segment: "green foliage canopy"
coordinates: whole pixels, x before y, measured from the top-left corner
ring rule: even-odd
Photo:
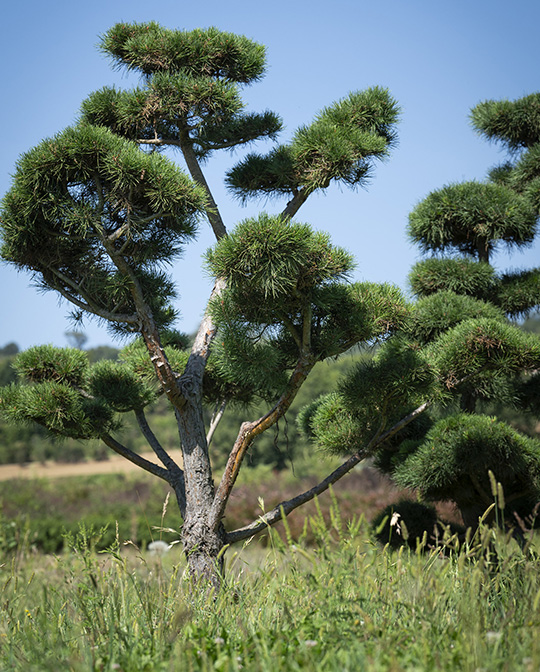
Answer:
[[[534,93],[514,101],[504,100],[489,100],[481,102],[472,109],[470,116],[473,126],[479,134],[489,140],[500,142],[511,151],[519,150],[530,147],[540,142],[540,93]]]
[[[399,117],[399,107],[386,89],[375,87],[359,92],[355,92],[321,111],[312,124],[298,128],[290,144],[278,146],[265,156],[250,154],[227,174],[227,183],[234,195],[243,201],[253,197],[270,196],[285,194],[297,196],[301,191],[304,197],[318,189],[327,187],[332,181],[338,181],[354,187],[365,183],[370,173],[374,160],[385,158],[396,140],[395,126]]]
[[[399,290],[393,287],[368,283],[343,283],[353,266],[352,257],[342,249],[331,246],[328,235],[315,232],[308,226],[279,217],[263,215],[256,219],[246,220],[207,254],[207,266],[215,276],[227,278],[227,290],[212,306],[214,316],[230,343],[231,351],[246,344],[245,333],[260,341],[264,333],[291,362],[295,362],[300,354],[308,351],[320,359],[339,354],[358,342],[372,340],[386,335],[403,323],[408,313],[408,307]]]
[[[21,353],[15,358],[14,367],[22,383],[0,388],[0,409],[9,420],[26,424],[36,422],[54,434],[79,439],[98,438],[119,427],[117,412],[126,412],[143,408],[157,398],[155,388],[149,385],[126,366],[117,361],[105,360],[91,366],[86,353],[72,348],[58,348],[51,346],[37,346]]]
[[[394,336],[380,348],[375,357],[361,361],[354,366],[340,382],[337,392],[324,396],[306,408],[301,414],[298,421],[303,431],[321,447],[333,453],[348,454],[363,450],[369,455],[368,446],[428,395],[438,395],[438,384],[435,370],[420,350],[399,337]]]
[[[118,23],[101,36],[100,49],[110,57],[118,68],[125,68],[138,71],[147,76],[163,71],[175,73],[182,72],[192,75],[201,75],[215,79],[247,84],[258,80],[263,75],[265,64],[265,48],[244,36],[224,32],[212,27],[205,30],[182,31],[166,29],[155,22],[146,23]]]
[[[506,322],[506,317],[503,311],[490,303],[466,295],[462,295],[449,291],[442,290],[419,300],[414,305],[410,319],[407,323],[404,330],[408,337],[423,345],[433,340],[465,319],[474,318],[491,318]]]
[[[231,148],[264,137],[274,138],[281,127],[280,117],[269,111],[259,113],[245,112],[238,87],[257,81],[263,76],[265,67],[265,47],[244,37],[210,28],[206,30],[182,31],[166,29],[153,22],[146,24],[116,24],[102,36],[100,48],[110,56],[117,67],[139,72],[143,77],[143,85],[127,91],[106,87],[90,95],[82,104],[82,118],[89,123],[106,127],[127,138],[158,147],[166,145],[179,146],[184,151],[194,151],[197,157],[206,159],[213,150]]]
[[[508,186],[526,197],[538,213],[540,213],[540,93],[534,93],[512,101],[506,100],[488,100],[480,103],[471,110],[471,122],[478,134],[487,139],[500,144],[509,151],[510,159],[490,172],[491,179]]]
[[[530,203],[509,188],[502,185],[473,182],[466,182],[447,186],[428,195],[410,214],[408,231],[410,239],[419,245],[424,252],[439,252],[454,251],[478,256],[479,261],[487,261],[500,240],[509,246],[522,247],[531,243],[536,233],[536,214]]]
[[[134,293],[140,293],[151,308],[156,322],[167,325],[176,315],[169,301],[174,295],[173,285],[159,267],[179,256],[184,243],[195,235],[197,218],[206,205],[205,193],[166,158],[156,154],[144,154],[137,147],[103,128],[81,125],[43,142],[22,157],[17,167],[13,186],[2,202],[2,257],[21,268],[31,270],[43,289],[55,290],[81,309],[110,321],[120,329],[135,330],[140,320],[135,306]]]
[[[479,415],[458,414],[439,421],[427,434],[424,442],[394,472],[393,477],[400,486],[417,489],[424,499],[436,501],[452,500],[464,508],[478,501],[479,495],[486,509],[493,500],[488,471],[492,471],[496,480],[502,484],[505,501],[534,500],[540,492],[540,441],[523,436],[495,418]]]
[[[487,298],[496,282],[496,274],[494,269],[490,264],[463,257],[455,258],[428,258],[416,263],[409,274],[409,283],[414,294],[419,298],[428,296],[439,291],[451,291],[458,294],[468,295],[478,298]]]

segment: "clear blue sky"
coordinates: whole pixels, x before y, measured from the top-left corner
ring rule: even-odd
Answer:
[[[190,29],[211,26],[245,35],[267,46],[268,74],[261,82],[244,91],[251,110],[273,109],[283,117],[286,127],[282,138],[286,140],[298,125],[309,121],[318,110],[352,91],[375,85],[387,87],[402,106],[399,143],[388,162],[378,166],[369,189],[352,192],[331,188],[326,195],[313,196],[297,215],[297,219],[330,232],[334,243],[348,248],[357,258],[356,279],[393,282],[406,290],[409,268],[421,255],[406,239],[407,214],[431,191],[451,182],[484,178],[489,167],[505,159],[505,153],[476,136],[468,122],[469,109],[483,99],[516,98],[540,90],[538,35],[540,4],[537,0],[456,0],[444,3],[431,0],[387,0],[383,3],[361,0],[274,0],[270,3],[216,0],[194,3],[166,0],[154,4],[137,0],[96,0],[91,3],[56,0],[50,2],[21,0],[3,7],[1,52],[3,104],[0,109],[3,145],[0,163],[0,194],[9,190],[14,166],[20,154],[74,122],[82,99],[104,85],[130,86],[135,82],[110,68],[109,61],[96,50],[97,37],[116,22],[154,20],[170,28]],[[0,266],[0,347],[14,340],[22,349],[38,343],[68,344],[64,334],[73,327],[67,318],[70,308],[51,294],[40,294],[32,287],[30,277],[4,264]],[[181,297],[179,303],[183,319],[177,327],[188,332],[195,331],[210,289],[210,282],[200,270],[201,254],[214,241],[204,227],[174,271]],[[241,208],[223,189],[222,175],[242,154],[214,159],[207,167],[207,176],[228,226],[262,209],[278,213],[284,203],[268,202]],[[540,265],[539,243],[525,253],[497,255],[496,264],[500,270]],[[112,342],[105,328],[89,321],[85,326],[89,347]]]

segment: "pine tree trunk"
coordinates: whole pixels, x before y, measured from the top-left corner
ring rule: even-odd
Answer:
[[[475,413],[477,400],[476,396],[472,390],[465,389],[461,396],[460,403],[460,407],[462,411],[472,414]]]
[[[490,252],[487,240],[483,239],[479,239],[477,246],[478,257],[480,262],[489,263],[490,257]]]
[[[215,492],[206,439],[205,428],[200,405],[189,401],[184,408],[176,412],[183,454],[185,482],[186,505],[181,538],[191,577],[196,584],[205,583],[209,589],[218,590],[221,584],[222,572],[222,553],[225,542],[225,533],[222,527],[214,532],[208,522]]]
[[[185,518],[182,533],[182,539],[183,549],[186,557],[191,578],[194,584],[206,591],[213,590],[214,594],[220,589],[223,576],[223,561],[224,535],[221,528],[217,533],[211,530],[203,516],[199,517],[196,512],[189,518]]]

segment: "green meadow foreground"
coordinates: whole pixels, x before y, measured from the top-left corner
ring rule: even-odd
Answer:
[[[300,538],[295,540],[286,525],[282,537],[273,530],[266,548],[257,541],[228,550],[226,585],[214,601],[190,593],[179,545],[161,557],[118,542],[100,554],[91,548],[100,540],[96,531],[72,535],[61,555],[45,555],[20,548],[15,554],[5,554],[0,569],[0,658],[2,670],[144,671],[165,670],[393,670],[490,670],[538,670],[540,666],[540,580],[538,547],[531,538],[523,552],[513,541],[485,528],[458,553],[455,540],[447,538],[445,553],[423,550],[394,552],[373,543],[371,530],[363,518],[344,524],[335,499],[326,521],[319,512],[309,519]]]

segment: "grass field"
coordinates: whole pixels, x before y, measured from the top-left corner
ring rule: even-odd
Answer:
[[[222,593],[211,600],[191,592],[178,546],[160,558],[130,546],[115,545],[106,553],[95,553],[84,534],[69,539],[69,550],[58,556],[36,554],[21,549],[0,563],[0,659],[3,670],[49,670],[146,672],[171,670],[344,671],[457,670],[466,672],[540,670],[540,585],[539,556],[532,539],[524,553],[510,540],[486,528],[458,553],[453,540],[448,540],[446,554],[427,550],[392,552],[373,543],[369,529],[363,518],[345,523],[335,502],[330,508],[330,522],[317,512],[308,522],[311,544],[294,539],[286,526],[283,537],[273,534],[267,548],[255,542],[228,552],[227,575]]]

